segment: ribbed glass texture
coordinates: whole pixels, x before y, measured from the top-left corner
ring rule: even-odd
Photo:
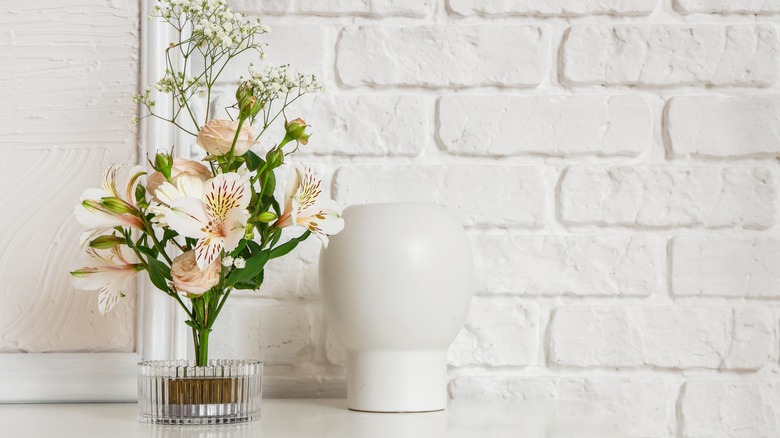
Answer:
[[[209,360],[208,366],[196,367],[194,361],[173,360],[171,361],[147,361],[139,363],[138,390],[139,418],[141,422],[157,424],[229,424],[247,422],[259,418],[262,395],[262,380],[263,362],[255,360]]]

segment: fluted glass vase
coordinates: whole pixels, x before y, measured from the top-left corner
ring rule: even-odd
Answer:
[[[139,393],[139,418],[142,422],[156,424],[229,424],[247,422],[259,418],[262,395],[262,382],[263,362],[255,360],[209,360],[207,366],[196,366],[195,361],[172,360],[170,361],[147,361],[139,363],[138,389]]]

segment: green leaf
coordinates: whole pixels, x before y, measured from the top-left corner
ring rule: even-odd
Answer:
[[[135,197],[137,202],[140,202],[145,200],[146,191],[145,187],[141,184],[136,185],[135,193]]]
[[[273,232],[273,234],[270,242],[268,246],[271,248],[275,247],[275,246],[278,242],[280,239],[282,234],[281,229],[276,228]]]
[[[262,250],[260,244],[253,240],[247,240],[246,242],[252,254],[259,254]]]
[[[234,284],[234,288],[240,290],[255,290],[259,289],[263,282],[264,276],[264,270],[261,270],[259,274],[252,279],[240,282],[235,285]]]
[[[147,261],[148,271],[151,282],[159,289],[163,291],[170,292],[166,279],[167,280],[171,280],[170,268],[160,261],[153,257],[149,257]]]
[[[291,251],[302,241],[309,237],[311,233],[310,229],[305,231],[302,235],[274,248],[270,252],[270,259],[278,258],[287,254]]]
[[[156,248],[150,248],[140,244],[136,244],[136,249],[140,252],[148,256],[152,259],[156,259],[158,252]]]
[[[245,159],[248,170],[253,171],[257,170],[261,165],[265,164],[264,160],[252,151],[251,150],[246,152],[243,156]]]
[[[162,241],[162,242],[166,242],[171,239],[178,236],[177,232],[169,228],[168,228],[164,230]]]
[[[264,183],[262,189],[262,193],[268,196],[273,196],[274,191],[276,186],[276,179],[275,175],[272,171],[267,174],[267,178]]]
[[[247,240],[246,239],[242,239],[236,249],[233,250],[230,254],[230,256],[234,258],[238,256],[241,252],[245,248],[247,244]]]
[[[263,251],[246,260],[246,265],[244,268],[235,270],[229,275],[225,281],[225,287],[228,288],[245,281],[250,280],[263,273],[263,269],[269,258],[269,251]]]

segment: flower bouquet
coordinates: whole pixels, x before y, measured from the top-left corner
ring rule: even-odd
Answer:
[[[234,104],[226,109],[225,118],[211,118],[208,110],[213,88],[226,65],[244,51],[254,51],[264,59],[259,37],[270,30],[264,23],[231,12],[223,0],[160,0],[151,18],[162,19],[175,29],[178,39],[164,49],[167,66],[164,77],[134,100],[145,109],[143,117],[153,117],[167,121],[193,137],[206,154],[201,162],[174,157],[171,151],[158,152],[149,162],[154,172],[138,167],[111,166],[106,170],[101,188],[86,189],[74,211],[79,222],[88,229],[81,238],[87,261],[71,273],[77,288],[98,291],[98,309],[105,315],[124,297],[129,281],[138,273],[145,270],[154,286],[177,302],[187,316],[186,324],[191,328],[195,361],[154,361],[140,364],[139,399],[142,420],[165,423],[215,423],[251,420],[259,403],[259,388],[247,387],[247,380],[257,384],[260,362],[209,361],[209,336],[233,289],[257,290],[262,284],[266,262],[287,254],[312,234],[327,244],[327,236],[337,233],[345,226],[338,207],[322,193],[321,180],[314,170],[298,164],[291,172],[283,195],[277,193],[276,170],[286,164],[287,157],[308,143],[307,123],[299,118],[287,120],[286,110],[298,97],[322,88],[314,76],[288,72],[288,66],[259,68],[249,65],[249,76],[238,81]],[[280,116],[285,120],[281,139],[260,155],[252,149]],[[171,99],[173,111],[169,114],[156,113],[154,95],[160,93]],[[205,99],[203,118],[197,118],[194,102]],[[296,236],[283,238],[283,228],[300,228]],[[188,75],[195,58],[203,65],[202,71]],[[240,405],[256,391],[256,405]],[[237,375],[247,378],[240,382],[229,380]]]

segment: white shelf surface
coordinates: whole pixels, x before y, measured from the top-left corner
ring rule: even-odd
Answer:
[[[104,437],[121,438],[155,437],[231,438],[235,437],[288,438],[310,437],[333,438],[367,437],[374,438],[455,438],[466,437],[489,438],[628,438],[606,420],[597,406],[576,402],[537,402],[529,401],[487,402],[451,400],[447,410],[427,413],[367,413],[347,410],[346,399],[265,399],[262,404],[261,420],[241,425],[209,426],[158,426],[143,424],[138,421],[137,405],[133,403],[93,404],[32,404],[0,405],[0,421],[4,436],[29,438],[46,437]]]

